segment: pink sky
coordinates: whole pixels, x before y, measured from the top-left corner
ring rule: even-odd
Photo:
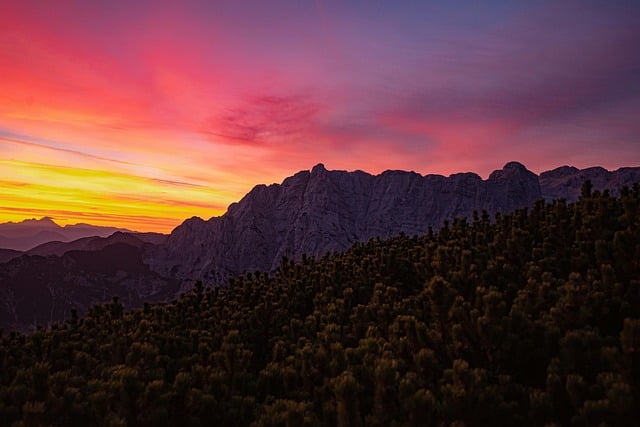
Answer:
[[[600,165],[610,169],[640,165],[640,8],[636,2],[536,2],[528,7],[496,2],[486,4],[427,2],[333,2],[319,1],[230,2],[25,1],[3,4],[0,28],[0,222],[49,215],[61,223],[88,222],[167,232],[193,214],[205,218],[221,214],[256,184],[275,182],[322,161],[328,169],[364,170],[375,174],[391,168],[445,174],[471,170],[485,177],[508,161],[518,160],[537,173],[566,164],[582,167]]]

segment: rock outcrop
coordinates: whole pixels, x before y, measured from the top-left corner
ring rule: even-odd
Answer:
[[[640,168],[623,168],[613,172],[598,167],[581,170],[566,166],[536,175],[517,162],[510,162],[484,180],[474,173],[460,173],[446,177],[439,175],[425,175],[403,171],[388,171],[376,176],[364,172],[329,171],[320,163],[310,171],[302,171],[278,184],[256,186],[240,201],[231,205],[224,215],[205,221],[196,217],[187,220],[173,231],[166,243],[147,251],[145,261],[157,272],[190,282],[201,280],[209,284],[223,283],[229,276],[257,270],[266,271],[276,269],[283,257],[299,261],[303,254],[317,257],[333,251],[345,250],[356,242],[393,236],[402,232],[410,235],[423,234],[431,227],[438,228],[446,220],[458,217],[470,217],[474,211],[486,210],[490,215],[529,206],[539,199],[551,200],[561,198],[571,201],[578,199],[583,181],[590,178],[595,190],[611,189],[615,193],[616,189],[640,181]]]
[[[222,283],[228,276],[256,270],[272,270],[279,265],[283,257],[299,260],[303,254],[317,257],[329,252],[345,250],[356,242],[377,238],[387,238],[403,232],[410,235],[425,234],[430,226],[437,228],[447,219],[472,215],[473,211],[485,210],[491,214],[531,205],[542,197],[538,177],[519,163],[511,162],[485,180],[473,173],[461,173],[446,177],[439,175],[422,176],[414,172],[388,171],[376,176],[362,172],[328,171],[321,163],[309,171],[302,171],[278,184],[257,186],[239,202],[231,205],[224,215],[205,221],[199,218],[189,219],[173,231],[165,245],[147,253],[147,261],[156,271],[183,279],[201,279],[207,283]]]
[[[563,198],[571,202],[577,200],[580,195],[582,185],[585,180],[590,180],[594,190],[610,190],[612,195],[616,195],[619,189],[625,186],[631,187],[635,183],[640,182],[640,168],[623,168],[613,171],[609,171],[601,167],[593,167],[580,170],[574,167],[564,166],[549,171],[541,173],[539,179],[543,197],[546,201]]]

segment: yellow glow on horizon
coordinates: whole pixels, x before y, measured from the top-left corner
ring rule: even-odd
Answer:
[[[229,203],[229,194],[206,187],[187,183],[156,179],[126,173],[7,160],[0,160],[0,168],[5,176],[11,176],[10,180],[0,180],[0,222],[15,221],[33,217],[51,216],[61,225],[85,222],[97,225],[107,225],[127,228],[138,231],[149,231],[168,232],[187,218],[194,216],[214,216],[222,214]]]

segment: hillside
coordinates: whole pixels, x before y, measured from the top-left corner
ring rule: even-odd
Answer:
[[[117,231],[107,237],[102,237],[96,236],[86,237],[68,242],[54,241],[44,243],[33,248],[27,251],[26,254],[31,255],[48,256],[52,255],[61,256],[70,251],[76,250],[87,251],[95,251],[103,249],[108,246],[117,243],[122,243],[139,248],[141,248],[148,244],[157,245],[165,243],[168,236],[160,233],[139,233]]]
[[[110,301],[116,295],[128,308],[141,307],[144,302],[163,301],[175,297],[178,290],[178,281],[163,277],[152,271],[142,262],[142,247],[116,241],[110,238],[111,244],[90,250],[70,250],[59,256],[22,255],[0,265],[0,328],[7,330],[33,330],[37,325],[44,326],[52,322],[70,318],[72,309],[83,315],[91,305]],[[129,243],[141,242],[130,237],[126,239]],[[95,242],[102,244],[105,240]]]
[[[0,419],[5,423],[84,425],[224,425],[287,426],[310,425],[366,426],[401,425],[532,426],[555,425],[639,425],[640,411],[640,185],[615,197],[585,188],[577,204],[537,202],[533,207],[494,217],[481,214],[444,224],[437,233],[357,244],[346,252],[330,254],[320,259],[305,256],[300,264],[284,258],[273,275],[254,272],[233,279],[226,288],[197,288],[169,304],[145,305],[144,309],[126,312],[118,301],[92,308],[86,317],[28,335],[4,333],[0,350]]]
[[[0,248],[0,264],[11,260],[23,254],[23,252],[15,250],[9,249],[4,249]]]

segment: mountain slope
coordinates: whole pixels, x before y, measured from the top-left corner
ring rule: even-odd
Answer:
[[[146,244],[164,244],[169,236],[158,233],[127,233],[118,231],[107,237],[99,237],[95,236],[78,239],[70,242],[52,241],[39,245],[27,251],[26,254],[31,255],[48,256],[52,255],[61,256],[68,252],[73,250],[92,251],[100,250],[110,245],[117,243],[124,243],[139,248],[143,247]]]
[[[621,168],[615,171],[609,171],[601,167],[592,167],[580,170],[574,167],[564,166],[559,168],[541,173],[539,179],[543,197],[547,200],[552,200],[564,198],[571,202],[576,201],[580,193],[582,183],[586,180],[590,180],[594,189],[598,190],[611,189],[613,194],[617,194],[617,190],[625,186],[630,187],[635,183],[640,181],[640,168]]]
[[[299,263],[283,262],[273,275],[250,273],[232,280],[225,288],[197,288],[173,301],[123,313],[123,306],[118,302],[92,307],[85,317],[30,334],[0,334],[0,425],[84,425],[345,426],[640,426],[640,282],[640,186],[617,197],[586,192],[578,203],[541,203],[495,219],[456,220],[436,233],[417,238],[405,236],[354,245],[350,250]]]
[[[62,256],[38,256],[22,255],[0,265],[0,329],[11,330],[28,330],[37,325],[44,326],[53,321],[59,321],[69,317],[74,306],[81,315],[90,306],[98,303],[111,301],[114,296],[118,296],[126,308],[140,307],[144,302],[161,301],[174,297],[178,289],[177,282],[171,279],[164,278],[150,270],[142,261],[142,248],[121,242],[117,242],[96,250],[84,251],[76,250],[68,251]]]
[[[0,248],[0,263],[2,263],[6,262],[23,254],[23,252],[15,250],[9,249],[4,249]]]
[[[207,221],[197,218],[188,219],[170,235],[116,233],[107,238],[91,237],[68,243],[52,242],[33,249],[25,257],[14,251],[0,251],[0,255],[11,262],[0,264],[0,326],[6,328],[24,328],[36,322],[42,324],[68,317],[72,306],[84,307],[119,295],[127,307],[139,305],[144,301],[163,300],[190,288],[196,280],[202,279],[207,284],[224,284],[228,277],[254,271],[272,271],[280,265],[283,257],[299,261],[304,254],[317,257],[333,251],[343,251],[357,242],[406,234],[425,235],[429,227],[440,228],[444,221],[463,216],[470,218],[474,211],[505,212],[528,206],[550,194],[570,200],[576,199],[584,178],[595,178],[595,189],[611,187],[614,194],[619,186],[640,182],[640,168],[626,168],[613,172],[592,168],[581,171],[565,167],[536,176],[519,163],[511,162],[485,180],[472,173],[455,174],[447,178],[436,175],[422,176],[413,172],[391,171],[375,176],[362,172],[327,171],[322,165],[298,173],[278,185],[258,185],[239,202],[230,206],[225,215]],[[113,248],[122,248],[122,254],[114,253]],[[17,301],[21,309],[13,313]],[[91,265],[87,270],[79,265]]]
[[[510,162],[484,180],[474,173],[461,173],[445,177],[438,175],[422,176],[413,172],[388,171],[376,176],[363,172],[327,171],[321,163],[310,171],[302,171],[278,184],[257,186],[239,202],[231,205],[225,215],[205,221],[196,217],[186,221],[172,232],[166,244],[146,254],[146,262],[163,274],[194,280],[201,279],[208,283],[222,283],[229,276],[255,270],[273,270],[285,256],[298,261],[303,255],[320,256],[332,251],[343,251],[358,241],[395,236],[402,232],[410,235],[426,233],[429,227],[440,227],[445,220],[463,216],[470,217],[474,211],[486,210],[490,215],[532,205],[536,200],[553,197],[576,200],[584,179],[594,179],[595,188],[617,187],[640,181],[640,169],[625,168],[612,173],[600,168],[581,170],[567,167],[544,173],[539,177],[517,162]]]

